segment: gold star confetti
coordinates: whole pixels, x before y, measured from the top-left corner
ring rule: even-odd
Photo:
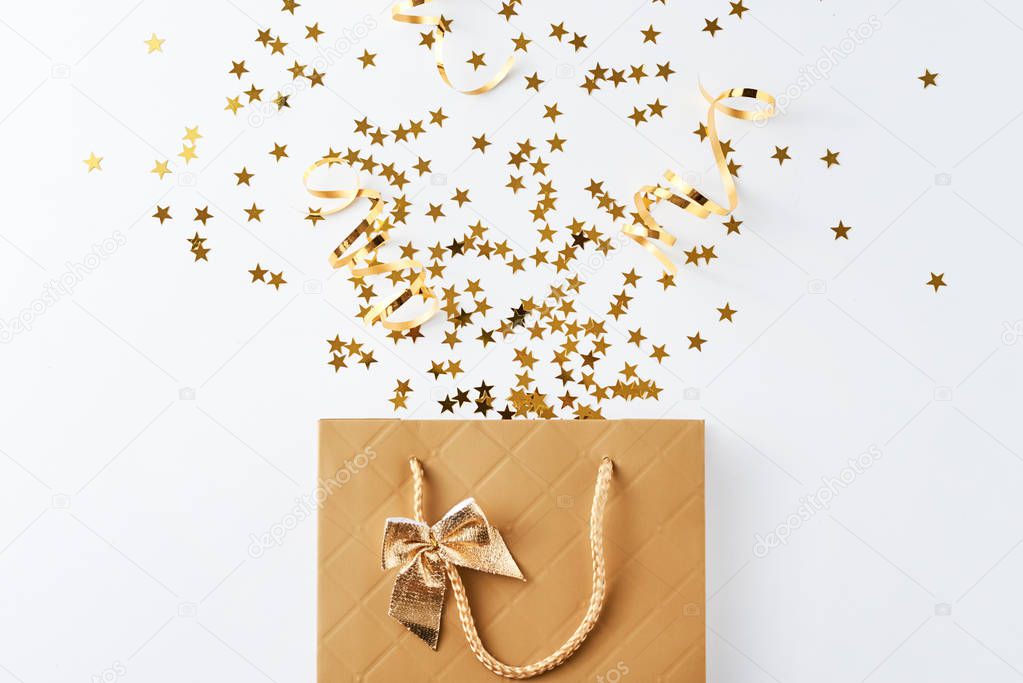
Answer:
[[[192,238],[188,238],[187,240],[191,245],[190,250],[194,258],[194,262],[203,261],[208,261],[207,255],[209,254],[211,250],[205,247],[206,238],[201,237],[197,231]]]
[[[947,284],[944,280],[944,273],[938,274],[931,272],[930,275],[931,275],[930,280],[925,284],[933,287],[935,292],[939,291],[940,287],[947,286]]]
[[[247,222],[255,221],[261,222],[261,215],[265,210],[258,208],[254,201],[252,207],[244,210],[248,217]]]
[[[93,153],[90,153],[89,157],[83,161],[87,167],[87,172],[91,173],[93,170],[102,171],[101,164],[104,158],[98,156]]]
[[[262,269],[261,265],[257,263],[254,269],[248,271],[251,275],[252,278],[251,283],[260,282],[265,282],[265,276],[269,271]]]
[[[784,161],[791,159],[788,152],[788,147],[781,147],[775,146],[775,153],[770,157],[778,161],[779,165],[783,165]]]
[[[155,160],[153,169],[149,172],[155,174],[162,180],[165,175],[173,172],[169,168],[169,162],[166,160],[163,161]]]
[[[633,107],[633,113],[627,117],[632,119],[635,126],[639,127],[639,124],[647,121],[646,114],[646,110]]]
[[[828,148],[825,154],[819,159],[826,163],[828,168],[834,165],[840,165],[839,158],[839,152],[834,152]]]
[[[740,227],[743,221],[739,220],[734,215],[729,217],[729,220],[723,223],[726,229],[726,235],[737,234],[741,234]]]
[[[364,54],[357,59],[363,64],[363,70],[371,66],[376,66],[375,59],[377,53],[369,53],[368,50],[364,50]]]
[[[429,326],[385,330],[384,343],[433,343],[420,371],[448,386],[428,402],[434,412],[514,417],[599,419],[607,402],[658,398],[662,389],[645,371],[653,371],[678,348],[645,335],[646,324],[629,307],[682,283],[668,271],[645,279],[636,269],[625,269],[621,289],[603,295],[602,315],[582,305],[587,261],[592,257],[611,258],[619,245],[604,221],[566,216],[559,166],[576,148],[571,126],[577,109],[568,109],[568,127],[559,103],[549,99],[539,113],[551,126],[543,136],[505,142],[506,128],[469,136],[463,109],[453,116],[455,149],[471,138],[471,149],[484,155],[483,164],[508,164],[507,199],[518,204],[534,219],[528,249],[505,237],[478,212],[488,213],[471,175],[458,177],[453,187],[438,172],[452,173],[452,162],[432,145],[448,117],[441,108],[409,112],[399,120],[373,120],[361,114],[348,148],[315,151],[328,165],[343,164],[360,175],[359,187],[378,193],[380,210],[369,219],[372,229],[359,236],[364,241],[383,231],[397,258],[422,264],[415,269],[380,271],[383,256],[371,248],[362,267],[345,270],[355,299],[353,314],[365,319],[389,291],[408,292],[418,276],[436,278],[438,313]],[[297,34],[315,42],[324,34],[318,23],[289,25],[279,36],[269,27],[258,29],[257,46],[282,57],[273,75],[246,52],[235,52],[225,80],[236,87],[227,93],[227,110],[237,115],[246,99],[253,110],[304,109],[307,97],[288,97],[306,86],[324,85],[325,74],[299,62],[282,38]],[[675,74],[670,63],[634,57],[628,63],[594,65],[572,81],[590,93],[618,88],[624,90]],[[254,190],[282,179],[263,175],[256,160],[235,157],[232,167],[240,200],[230,204],[229,216],[244,209],[248,222],[262,222],[263,205],[277,221],[276,204],[250,190],[254,174],[241,161],[252,163],[263,181]],[[475,385],[457,386],[464,381],[462,351],[476,345],[486,349],[503,343],[513,349],[517,374],[483,379],[469,367]],[[489,287],[484,261],[516,274],[549,267],[562,278],[538,292],[509,293]],[[327,363],[336,373],[360,371],[378,362],[369,347],[337,336],[329,340]],[[652,127],[668,115],[666,103],[646,95],[621,108],[619,117]],[[630,205],[593,178],[587,190],[611,222],[629,221]],[[577,53],[587,49],[587,35],[573,32],[562,22],[550,25],[550,39],[536,40],[539,46],[566,43]],[[325,195],[308,207],[302,227],[322,230],[337,202]],[[411,381],[390,376],[398,384],[387,398],[393,411],[421,409],[412,402]],[[661,51],[660,32],[651,22],[630,40],[635,50]],[[287,283],[283,274],[257,263],[248,272],[251,282],[271,285],[276,291]],[[714,244],[686,245],[688,263],[702,268],[717,258]],[[453,24],[442,16],[421,35],[420,45],[436,48]],[[514,27],[522,0],[502,0],[493,8]],[[522,74],[525,90],[535,93],[553,86],[536,72]],[[471,50],[459,57],[474,71],[488,69],[485,52]],[[205,206],[195,208],[195,222],[215,227],[222,219]],[[364,69],[378,66],[368,44],[353,55]],[[727,235],[739,235],[742,222],[730,214],[720,215]],[[206,236],[190,240],[195,260],[207,260]],[[434,224],[443,232],[421,244],[416,228]],[[730,173],[739,173],[727,140],[720,144]],[[527,52],[532,41],[519,31],[511,52]],[[279,163],[288,157],[287,145],[275,142],[269,154]],[[294,0],[282,0],[284,14],[310,11]],[[156,206],[154,217],[162,224],[171,219],[171,206]],[[699,331],[687,339],[689,348],[701,351],[705,340]],[[741,19],[748,9],[741,0],[731,2],[731,15]],[[721,320],[731,322],[736,310],[727,303],[717,311]],[[707,19],[704,30],[713,36],[723,28],[718,19]],[[410,156],[389,154],[398,145],[412,151]],[[197,158],[198,137],[185,140]],[[467,268],[474,278],[455,277]],[[294,80],[293,91],[279,85]],[[428,147],[416,145],[426,134]]]
[[[274,156],[275,160],[279,162],[283,158],[288,156],[286,149],[288,145],[281,145],[277,143],[274,143],[274,149],[269,152],[270,155]]]
[[[182,147],[182,151],[177,155],[184,159],[186,165],[190,163],[194,159],[198,158],[196,145],[183,144]]]
[[[236,62],[232,60],[232,67],[229,72],[231,74],[236,76],[240,80],[243,74],[247,73],[248,71],[245,64],[245,60],[241,60],[240,62]]]
[[[156,211],[152,217],[158,219],[161,225],[165,222],[164,221],[172,219],[169,209],[171,208],[169,206],[165,207],[161,207],[157,204]]]
[[[214,216],[208,211],[208,206],[203,206],[205,207],[195,209],[196,215],[193,220],[196,222],[201,222],[205,226],[208,220]]]
[[[834,240],[843,239],[849,240],[848,233],[851,229],[851,226],[845,226],[840,219],[838,225],[830,228],[835,233]]]
[[[486,147],[493,143],[491,143],[486,140],[486,136],[487,135],[483,134],[478,137],[472,137],[474,143],[472,149],[482,151],[480,152],[485,153]]]
[[[743,13],[749,11],[744,5],[743,0],[739,0],[735,2],[730,2],[731,8],[729,14],[735,16],[741,20]]]
[[[939,74],[937,73],[932,73],[926,69],[923,75],[916,77],[922,81],[924,90],[928,87],[932,86],[936,87],[937,85],[936,79],[938,78]]]
[[[150,38],[144,42],[147,46],[148,49],[147,54],[151,54],[155,52],[163,52],[163,45],[166,39],[161,39],[154,33],[152,33]]]
[[[473,50],[471,57],[465,61],[473,66],[473,70],[475,71],[482,67],[486,65],[484,58],[486,53],[477,53]]]
[[[647,43],[647,42],[656,44],[657,38],[660,34],[660,32],[655,30],[652,24],[648,28],[641,31],[641,33],[643,36],[643,43]]]

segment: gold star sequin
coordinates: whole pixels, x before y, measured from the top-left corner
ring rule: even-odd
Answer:
[[[558,116],[562,115],[562,112],[558,108],[557,101],[552,105],[545,105],[545,111],[544,118],[549,118],[552,122],[556,122]]]
[[[940,75],[937,73],[932,73],[927,69],[925,69],[925,73],[917,78],[922,81],[924,89],[931,86],[937,87],[936,79]]]
[[[195,209],[196,215],[193,220],[196,222],[201,222],[205,226],[208,220],[209,220],[214,216],[208,211],[208,206],[203,206],[205,207]]]
[[[474,142],[472,149],[482,151],[480,152],[485,153],[486,147],[493,143],[491,143],[486,140],[486,136],[487,135],[483,134],[478,137],[474,137],[472,138]]]
[[[449,117],[444,114],[442,108],[439,108],[435,111],[429,111],[430,115],[431,123],[442,127],[445,119]]]
[[[169,210],[170,208],[169,206],[165,207],[161,207],[157,204],[156,211],[152,217],[158,219],[161,225],[163,224],[165,220],[169,220],[173,218],[172,217]]]
[[[843,239],[849,240],[848,233],[851,229],[851,226],[845,226],[841,220],[840,220],[838,225],[830,228],[835,233],[834,240]]]
[[[152,33],[150,39],[144,41],[148,49],[146,54],[151,54],[155,52],[163,52],[162,48],[165,41],[165,39],[161,39],[154,33]]]
[[[169,161],[166,160],[162,161],[156,160],[154,163],[154,167],[149,173],[157,174],[161,180],[166,174],[173,173],[169,168]]]
[[[363,70],[371,66],[376,66],[375,61],[376,53],[369,53],[368,50],[364,50],[364,54],[357,59],[363,64]]]
[[[269,154],[275,157],[275,160],[279,162],[283,158],[288,156],[286,149],[288,145],[281,145],[277,143],[274,143],[274,148]]]
[[[925,284],[933,287],[935,292],[938,292],[939,288],[947,285],[943,278],[944,278],[944,273],[938,274],[931,272],[931,279]]]
[[[93,170],[102,171],[101,162],[102,164],[103,158],[92,153],[90,153],[89,157],[83,161],[87,167],[87,172],[91,173]]]
[[[779,165],[783,164],[785,160],[791,159],[788,152],[788,147],[781,147],[775,146],[775,153],[770,157],[778,161]]]
[[[743,13],[749,11],[743,4],[743,0],[739,0],[735,2],[730,2],[731,8],[729,15],[735,15],[738,19],[742,19]]]
[[[718,18],[714,18],[713,20],[709,19],[705,19],[705,26],[702,31],[710,33],[711,37],[715,36],[716,32],[723,30],[718,23]]]
[[[198,157],[196,145],[190,145],[184,144],[182,147],[182,151],[177,155],[184,159],[186,165]]]
[[[248,216],[247,221],[248,222],[254,221],[261,222],[261,215],[265,210],[258,208],[256,204],[253,201],[252,207],[244,210]]]
[[[825,162],[828,168],[834,165],[840,165],[839,158],[839,152],[833,152],[829,147],[826,151],[825,155],[820,158],[820,160]]]
[[[265,282],[265,276],[269,271],[262,269],[258,262],[254,269],[248,271],[252,278],[251,282],[254,283],[258,281],[261,282]]]
[[[723,223],[727,230],[726,235],[734,234],[740,234],[740,227],[743,221],[737,220],[735,216],[733,215],[729,217],[729,220]]]

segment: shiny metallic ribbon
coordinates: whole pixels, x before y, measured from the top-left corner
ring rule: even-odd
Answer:
[[[775,116],[775,98],[765,91],[749,88],[735,88],[726,90],[713,97],[701,84],[699,89],[709,103],[706,130],[716,164],[728,201],[727,208],[718,204],[684,181],[674,171],[668,170],[662,175],[669,185],[647,185],[640,187],[634,196],[634,203],[641,222],[625,226],[621,231],[643,247],[655,257],[669,273],[676,274],[678,267],[664,250],[674,245],[677,239],[654,219],[650,212],[650,206],[665,200],[703,220],[712,214],[722,217],[728,216],[737,208],[739,201],[736,185],[729,168],[718,133],[715,114],[719,112],[729,117],[742,120],[759,121]],[[741,99],[758,101],[765,104],[765,108],[747,110],[725,105],[724,100]]]
[[[446,572],[449,564],[525,580],[505,544],[498,530],[490,525],[485,515],[474,499],[470,498],[457,504],[432,526],[409,518],[389,518],[386,523],[383,540],[381,563],[384,570],[400,567],[392,591],[388,613],[435,650],[438,644],[441,618],[447,585]]]
[[[407,14],[407,10],[427,4],[430,0],[402,0],[393,6],[391,10],[392,18],[398,22],[421,25],[429,25],[434,27],[433,33],[434,37],[433,52],[437,70],[444,83],[458,92],[469,95],[477,95],[490,91],[495,87],[507,76],[515,62],[514,54],[508,57],[495,76],[481,86],[472,89],[464,90],[457,88],[448,77],[443,56],[445,27],[440,16],[417,15]]]
[[[420,326],[432,317],[439,309],[439,301],[434,293],[425,283],[425,268],[416,259],[406,258],[385,262],[376,261],[378,249],[388,242],[389,223],[379,218],[385,203],[378,191],[357,187],[353,189],[321,189],[310,187],[310,176],[321,166],[345,162],[341,157],[324,157],[308,167],[303,175],[303,182],[309,195],[324,199],[341,200],[341,203],[326,210],[315,210],[314,214],[324,217],[340,212],[362,197],[371,201],[370,209],[362,220],[332,252],[329,261],[335,269],[348,266],[353,276],[360,277],[409,270],[413,275],[376,303],[363,316],[363,320],[368,326],[379,320],[386,329],[405,330]],[[427,306],[423,312],[409,319],[395,319],[394,314],[415,296],[421,297]],[[361,238],[365,238],[357,248]]]

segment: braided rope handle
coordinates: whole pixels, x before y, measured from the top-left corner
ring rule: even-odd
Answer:
[[[447,575],[452,586],[461,625],[470,648],[479,661],[494,674],[511,679],[528,679],[553,669],[567,661],[581,645],[595,626],[602,609],[606,593],[606,575],[604,551],[603,521],[613,467],[612,461],[604,456],[598,472],[591,509],[589,534],[592,560],[592,590],[587,610],[581,622],[572,635],[555,652],[532,664],[521,666],[512,666],[499,661],[485,648],[478,634],[464,586],[456,567],[446,562]],[[417,521],[426,523],[423,508],[423,473],[421,463],[414,456],[409,462],[413,477],[414,491],[414,508]]]

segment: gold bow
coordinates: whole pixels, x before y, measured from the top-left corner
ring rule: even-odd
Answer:
[[[491,526],[482,510],[473,498],[469,498],[455,505],[433,526],[408,518],[387,518],[382,549],[382,569],[400,568],[392,591],[388,613],[433,648],[437,648],[446,588],[446,572],[448,563],[490,573],[525,580],[497,529]]]

